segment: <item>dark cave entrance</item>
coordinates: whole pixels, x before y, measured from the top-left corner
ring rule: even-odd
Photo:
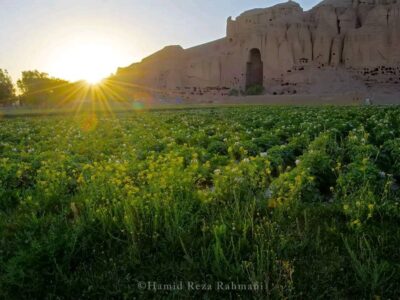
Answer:
[[[255,48],[253,48],[252,50],[251,48],[249,55],[249,59],[247,63],[246,82],[246,88],[257,85],[263,86],[263,63],[261,59],[261,53],[259,49]]]

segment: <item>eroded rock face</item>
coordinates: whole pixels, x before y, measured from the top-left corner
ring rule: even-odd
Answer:
[[[268,8],[251,10],[243,13],[234,20],[230,17],[227,21],[227,35],[222,39],[184,50],[179,46],[170,46],[146,58],[141,62],[119,70],[117,76],[140,86],[150,88],[161,93],[172,91],[183,96],[188,95],[224,95],[231,89],[244,90],[252,71],[250,55],[255,48],[261,53],[263,85],[269,93],[306,93],[315,91],[317,84],[320,92],[330,92],[332,82],[336,82],[339,90],[342,81],[344,91],[348,87],[366,88],[381,85],[392,85],[396,90],[400,85],[400,0],[325,0],[309,11],[304,12],[298,4],[291,1]],[[326,82],[321,82],[320,78],[324,78]]]

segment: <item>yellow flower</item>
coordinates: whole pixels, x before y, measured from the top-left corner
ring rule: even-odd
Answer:
[[[77,180],[78,183],[83,183],[84,181],[84,176],[83,178],[82,174],[80,174]]]
[[[282,199],[283,198],[279,197],[276,199],[270,199],[268,202],[268,207],[271,208],[275,208],[282,204]]]

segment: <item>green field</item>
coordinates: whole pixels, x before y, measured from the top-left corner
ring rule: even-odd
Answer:
[[[250,107],[139,111],[113,115],[107,113],[45,116],[24,116],[0,119],[0,299],[230,299],[270,299],[293,298],[299,299],[354,298],[396,299],[400,294],[400,107],[271,107]],[[221,288],[217,283],[247,285],[245,290],[233,287]],[[151,284],[143,288],[143,282],[165,285],[154,290]],[[248,286],[257,283],[263,288],[251,291]],[[199,284],[198,290],[187,287],[188,282]]]

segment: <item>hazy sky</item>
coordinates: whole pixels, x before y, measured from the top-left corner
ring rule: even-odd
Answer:
[[[245,10],[258,7],[267,7],[282,1],[274,0],[0,0],[0,68],[7,69],[15,80],[19,77],[22,70],[37,69],[47,72],[54,76],[63,77],[70,80],[77,80],[80,74],[76,72],[87,60],[91,60],[91,65],[104,66],[102,70],[114,72],[117,66],[125,66],[137,61],[167,45],[180,44],[185,48],[216,39],[224,36],[227,16],[235,17]],[[303,9],[307,10],[319,2],[314,0],[299,1]]]

